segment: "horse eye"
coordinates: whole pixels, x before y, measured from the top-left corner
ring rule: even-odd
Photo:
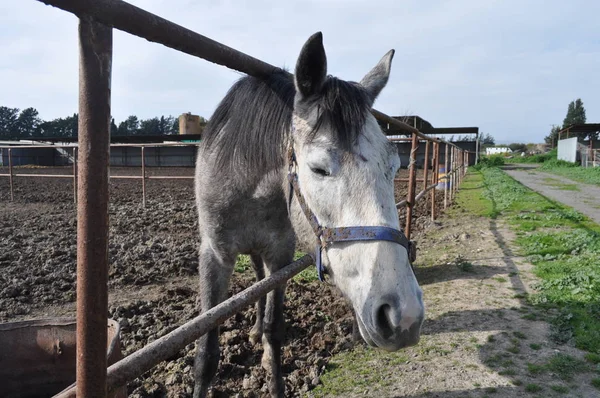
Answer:
[[[330,175],[330,173],[323,169],[317,168],[311,168],[311,170],[312,172],[321,176],[326,177]]]

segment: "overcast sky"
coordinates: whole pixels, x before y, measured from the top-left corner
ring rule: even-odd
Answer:
[[[600,0],[530,0],[412,1],[390,0],[239,1],[130,0],[136,5],[220,42],[277,66],[284,66],[293,70],[299,50],[306,39],[317,30],[323,32],[330,74],[349,80],[359,80],[390,48],[396,50],[390,81],[374,107],[391,115],[417,114],[437,127],[476,126],[501,142],[541,142],[553,124],[561,124],[569,102],[577,98],[583,99],[589,122],[600,122]],[[0,0],[0,105],[20,108],[35,107],[45,121],[77,112],[78,67],[77,17],[34,0]],[[118,123],[131,114],[144,118],[190,112],[208,117],[240,73],[115,30],[112,79],[112,113]]]

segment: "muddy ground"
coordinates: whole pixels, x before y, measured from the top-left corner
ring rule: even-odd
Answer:
[[[120,322],[122,329],[123,351],[126,355],[174,329],[196,315],[197,222],[193,200],[193,180],[150,180],[147,185],[147,207],[141,206],[141,183],[136,180],[111,180],[109,270],[110,302],[109,315]],[[74,316],[76,253],[76,214],[71,180],[33,177],[17,177],[15,181],[14,202],[10,203],[8,178],[0,178],[0,323],[46,316]],[[308,281],[300,278],[290,282],[286,292],[285,316],[287,330],[283,361],[287,396],[298,396],[316,386],[328,360],[334,353],[352,349],[352,319],[348,307],[331,286],[315,281]],[[215,397],[241,396],[246,397],[265,396],[265,373],[260,366],[261,347],[252,347],[247,336],[256,315],[253,307],[224,322],[221,332],[222,356],[213,391]],[[128,391],[131,397],[191,397],[194,344],[191,344],[170,361],[159,365],[143,376],[129,383]],[[431,225],[428,215],[430,204],[420,201],[415,210],[414,237]],[[233,278],[230,293],[236,293],[254,283],[254,276],[250,270],[239,267]],[[18,168],[19,173],[44,172],[50,174],[68,174],[70,169]],[[192,169],[150,169],[149,174],[191,175]],[[138,175],[139,169],[114,169],[112,175]],[[406,192],[398,183],[396,191],[397,201],[404,199]],[[443,195],[437,194],[437,206],[441,207]],[[404,225],[404,212],[400,212],[401,225]]]

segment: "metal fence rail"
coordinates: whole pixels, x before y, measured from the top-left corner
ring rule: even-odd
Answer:
[[[280,69],[275,67],[120,0],[36,0],[79,16],[80,81],[79,90],[79,138],[77,192],[78,201],[77,300],[77,365],[76,394],[81,397],[105,397],[107,392],[107,376],[105,352],[107,315],[108,223],[108,162],[110,138],[110,81],[112,58],[112,28],[118,29],[253,76],[263,76]],[[433,184],[429,185],[428,163],[425,167],[423,181],[425,189],[416,195],[416,174],[415,153],[420,139],[434,144],[434,159],[439,158],[439,144],[445,144],[446,175],[450,180],[450,189],[445,189],[445,205],[452,198],[465,171],[465,153],[453,144],[426,136],[417,129],[373,109],[374,117],[386,122],[411,135],[412,146],[407,207],[406,235],[410,236],[413,208],[417,199],[423,197]],[[143,368],[148,369],[166,358],[153,355],[159,343],[149,346],[112,366],[109,380],[111,388],[124,383],[140,374],[138,365],[143,362]],[[206,314],[209,321],[201,328],[192,330],[191,321],[180,327],[189,332],[185,340],[178,340],[169,347],[175,352],[184,347],[189,338],[191,342],[224,319],[217,316],[211,318]],[[272,285],[261,285],[263,290],[244,301],[246,304],[256,300],[278,284],[282,284],[294,274],[291,270]],[[314,260],[307,256],[301,265],[287,265],[297,272]],[[260,282],[247,290],[258,291]],[[448,151],[452,156],[448,170]],[[436,164],[431,176],[436,176]]]
[[[11,201],[14,201],[14,181],[16,177],[33,178],[31,177],[46,178],[69,178],[73,180],[74,198],[74,202],[77,203],[77,181],[78,179],[77,152],[79,145],[21,145],[17,146],[0,146],[0,150],[7,149],[8,153],[8,173],[4,174],[0,173],[0,177],[10,177],[10,191]],[[12,148],[24,149],[36,149],[40,148],[45,149],[51,148],[56,149],[63,149],[68,148],[72,149],[72,170],[71,174],[24,173],[15,173],[15,168],[13,164]],[[193,175],[188,176],[174,175],[149,175],[146,171],[146,153],[145,148],[176,147],[184,147],[195,146],[198,144],[186,143],[176,143],[170,144],[167,143],[163,144],[111,144],[109,148],[119,148],[123,147],[140,148],[140,158],[141,174],[137,175],[109,175],[109,179],[120,179],[141,180],[142,192],[142,199],[143,207],[146,207],[146,180],[154,179],[157,180],[190,180],[195,179]]]

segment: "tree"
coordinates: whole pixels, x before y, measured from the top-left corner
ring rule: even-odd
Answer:
[[[141,135],[161,135],[161,130],[160,121],[157,117],[150,119],[140,121],[140,126],[138,134]]]
[[[484,146],[491,146],[495,145],[495,141],[494,137],[489,134],[484,134],[482,133],[480,137],[481,143]]]
[[[527,145],[523,143],[512,143],[507,146],[514,152],[526,152],[527,150]]]
[[[544,139],[547,144],[555,145],[554,144],[557,140],[558,136],[558,132],[562,129],[559,125],[553,125],[551,129],[551,131],[548,136],[547,135]]]
[[[586,123],[586,113],[583,104],[582,100],[578,98],[578,99],[569,103],[566,117],[564,119],[562,129],[566,128],[571,125],[576,124],[582,124]]]
[[[19,112],[19,108],[11,108],[3,106],[0,106],[0,138],[5,139],[9,139],[16,135],[16,123],[18,118]]]
[[[36,109],[31,107],[23,110],[19,115],[15,123],[15,128],[18,138],[34,137],[39,134],[39,128],[42,122]]]

